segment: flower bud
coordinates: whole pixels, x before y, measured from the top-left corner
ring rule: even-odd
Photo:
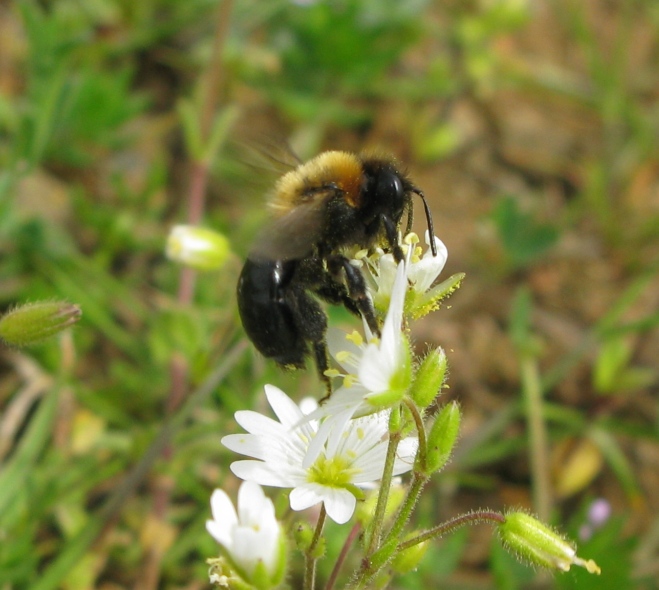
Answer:
[[[413,385],[410,391],[410,396],[419,408],[425,408],[430,405],[440,392],[446,375],[447,367],[447,358],[443,349],[439,347],[434,350],[430,351],[421,363],[417,371]]]
[[[24,346],[37,343],[62,331],[78,321],[82,314],[80,307],[76,305],[64,302],[38,302],[17,307],[5,314],[0,320],[0,338],[10,345],[19,346]]]
[[[572,564],[583,567],[590,573],[600,574],[601,570],[593,560],[585,560],[578,557],[574,546],[548,526],[542,523],[526,513],[518,512],[506,514],[505,521],[498,526],[499,537],[506,548],[514,553],[522,560],[534,565],[568,572]]]
[[[314,529],[308,522],[298,521],[293,531],[293,535],[296,547],[301,553],[307,552],[311,545],[314,535]]]
[[[400,478],[394,478],[387,498],[387,502],[384,515],[384,520],[387,524],[398,510],[405,498],[406,492],[406,488],[400,484]],[[367,525],[372,521],[379,495],[379,490],[378,493],[371,493],[366,497],[365,501],[358,504],[356,515],[357,519],[361,522],[365,529],[367,529]]]
[[[419,469],[429,475],[439,470],[445,466],[449,459],[458,436],[461,418],[460,408],[457,402],[453,401],[442,408],[436,417],[427,438],[427,447],[426,466],[418,465]],[[417,462],[421,456],[419,453]]]
[[[166,249],[166,254],[169,259],[201,271],[210,271],[219,269],[224,265],[230,254],[230,243],[224,235],[210,229],[191,225],[177,225],[171,230],[167,240]]]
[[[416,569],[425,555],[430,544],[430,541],[424,541],[416,544],[396,554],[392,560],[391,567],[397,574],[405,574]],[[414,532],[406,537],[410,538],[418,534],[418,532]]]

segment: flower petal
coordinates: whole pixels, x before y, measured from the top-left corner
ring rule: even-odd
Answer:
[[[206,527],[209,533],[221,544],[230,551],[232,544],[232,530],[237,525],[238,521],[237,515],[232,502],[224,491],[220,489],[216,489],[211,496],[211,510],[213,519],[206,522]]]
[[[274,507],[271,501],[265,495],[260,485],[251,481],[244,481],[239,490],[238,497],[238,509],[240,522],[244,525],[260,525],[262,519],[270,518],[274,518]]]
[[[300,464],[299,473],[295,473],[290,469],[277,469],[271,465],[262,461],[244,460],[233,462],[230,467],[231,471],[238,477],[247,481],[252,481],[262,485],[286,488],[296,486],[300,481],[304,481],[304,471]]]
[[[283,426],[289,429],[299,422],[304,416],[298,405],[281,390],[273,385],[268,384],[264,387],[266,396],[271,407]]]
[[[324,503],[328,516],[338,524],[344,524],[353,516],[356,505],[356,499],[354,495],[346,489],[338,488],[325,488]]]
[[[234,434],[225,436],[221,439],[221,443],[230,450],[240,454],[252,457],[256,459],[264,460],[268,457],[271,450],[268,446],[263,444],[263,438],[250,434]]]
[[[323,501],[323,497],[321,493],[323,487],[316,484],[304,483],[292,490],[289,497],[291,509],[295,511],[300,511],[311,507]]]

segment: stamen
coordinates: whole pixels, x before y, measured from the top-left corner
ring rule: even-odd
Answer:
[[[406,235],[404,239],[404,243],[412,245],[414,244],[418,244],[420,241],[419,236],[414,232],[410,232],[410,233]]]
[[[364,343],[363,338],[356,330],[351,333],[346,335],[346,339],[354,344],[359,347],[363,346]]]
[[[352,356],[350,352],[348,351],[338,351],[335,356],[336,360],[342,363],[346,361]]]

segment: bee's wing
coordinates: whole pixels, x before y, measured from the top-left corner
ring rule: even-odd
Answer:
[[[264,135],[259,135],[253,137],[234,142],[236,158],[244,168],[252,172],[257,178],[264,177],[269,181],[283,175],[303,163],[285,140]]]
[[[309,255],[322,235],[326,200],[318,200],[316,201],[298,205],[288,213],[272,221],[260,233],[250,254],[250,258],[266,260],[288,260],[304,258]]]
[[[282,174],[297,167],[303,163],[286,140],[270,137],[268,138],[263,138],[259,145],[258,151],[260,155],[262,162],[268,162],[272,168],[276,170]]]

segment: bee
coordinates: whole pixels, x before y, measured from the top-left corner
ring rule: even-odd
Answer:
[[[313,355],[319,376],[331,395],[331,379],[325,374],[330,365],[326,340],[327,316],[318,299],[334,305],[342,305],[352,313],[363,316],[373,334],[380,336],[380,326],[362,274],[346,255],[347,250],[381,247],[392,254],[398,262],[404,258],[398,238],[403,216],[407,215],[406,234],[411,231],[413,216],[412,195],[416,194],[423,202],[430,236],[434,234],[431,214],[422,190],[416,187],[391,157],[328,150],[287,172],[277,181],[269,205],[272,218],[257,240],[244,265],[237,286],[238,309],[245,332],[260,353],[286,369],[304,368],[307,357]],[[431,239],[432,254],[437,255],[435,242]]]

